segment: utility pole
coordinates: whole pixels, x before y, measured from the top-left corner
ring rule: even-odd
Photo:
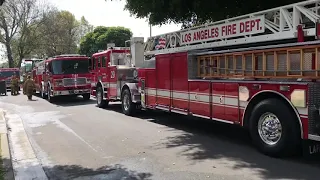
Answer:
[[[149,22],[150,30],[150,38],[152,35],[152,26]]]
[[[152,26],[150,22],[150,15],[149,17],[149,22],[150,34],[150,38],[152,35]]]

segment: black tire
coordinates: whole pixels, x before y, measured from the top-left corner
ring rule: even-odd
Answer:
[[[274,98],[272,99],[267,99],[262,101],[255,106],[252,112],[250,119],[249,129],[253,142],[257,147],[259,151],[266,155],[273,157],[280,157],[289,156],[293,155],[298,152],[301,143],[300,128],[297,118],[292,109],[286,105],[283,101],[278,99]],[[272,113],[271,116],[274,115],[277,117],[280,122],[282,128],[281,135],[279,140],[273,144],[269,144],[264,141],[261,137],[258,129],[259,123],[259,119],[263,117],[266,113]]]
[[[96,95],[96,99],[97,105],[99,108],[104,108],[108,106],[109,102],[107,100],[103,100],[103,92],[102,87],[97,87]]]
[[[84,94],[82,95],[84,100],[88,101],[88,99],[89,101],[91,96],[90,93],[86,93],[88,94]]]
[[[41,98],[46,99],[46,92],[45,94],[44,89],[42,85],[41,87],[40,94]]]
[[[129,89],[126,88],[122,93],[121,99],[122,105],[122,112],[126,115],[131,116],[135,114],[136,110],[136,106],[132,101],[131,93],[130,93]],[[125,100],[126,98],[128,101],[128,102]],[[127,106],[124,105],[127,103]]]
[[[50,95],[51,93],[51,88],[48,84],[47,91],[47,100],[51,103],[53,103],[55,100],[55,98]]]

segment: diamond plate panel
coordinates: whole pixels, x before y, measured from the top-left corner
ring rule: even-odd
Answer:
[[[319,116],[320,98],[320,84],[318,83],[310,83],[308,86],[308,126],[309,134],[315,135],[319,135],[316,131],[316,127],[317,121],[320,121]]]

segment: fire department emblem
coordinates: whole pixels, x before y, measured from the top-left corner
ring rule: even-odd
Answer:
[[[223,102],[223,97],[221,95],[219,99],[220,104],[224,103]]]
[[[196,93],[194,97],[196,99],[194,100],[199,100],[199,97]]]

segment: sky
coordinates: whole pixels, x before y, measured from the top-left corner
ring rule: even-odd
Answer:
[[[130,28],[133,33],[133,36],[140,37],[144,37],[146,41],[150,34],[150,29],[148,23],[145,19],[137,19],[133,17],[130,17],[130,13],[128,11],[124,11],[125,0],[115,0],[111,1],[101,0],[93,0],[89,2],[88,0],[45,0],[47,1],[61,10],[65,10],[69,11],[75,15],[78,20],[83,16],[87,19],[89,23],[95,26],[122,26],[128,28]],[[180,24],[167,24],[169,25],[157,26],[152,27],[152,36],[166,33],[174,31],[179,30],[181,26]],[[3,61],[2,56],[4,53],[0,46],[0,62]]]
[[[61,10],[67,10],[74,14],[78,20],[83,16],[93,25],[96,26],[102,25],[103,26],[123,26],[131,29],[133,36],[145,37],[145,41],[148,36],[149,38],[150,31],[148,23],[145,19],[137,19],[133,17],[130,17],[130,13],[128,11],[124,11],[125,0],[112,0],[114,1],[106,0],[93,0],[89,2],[88,0],[47,0]],[[152,27],[152,35],[157,35],[175,31],[180,29],[181,25],[170,24],[168,25],[164,25],[160,27]]]

